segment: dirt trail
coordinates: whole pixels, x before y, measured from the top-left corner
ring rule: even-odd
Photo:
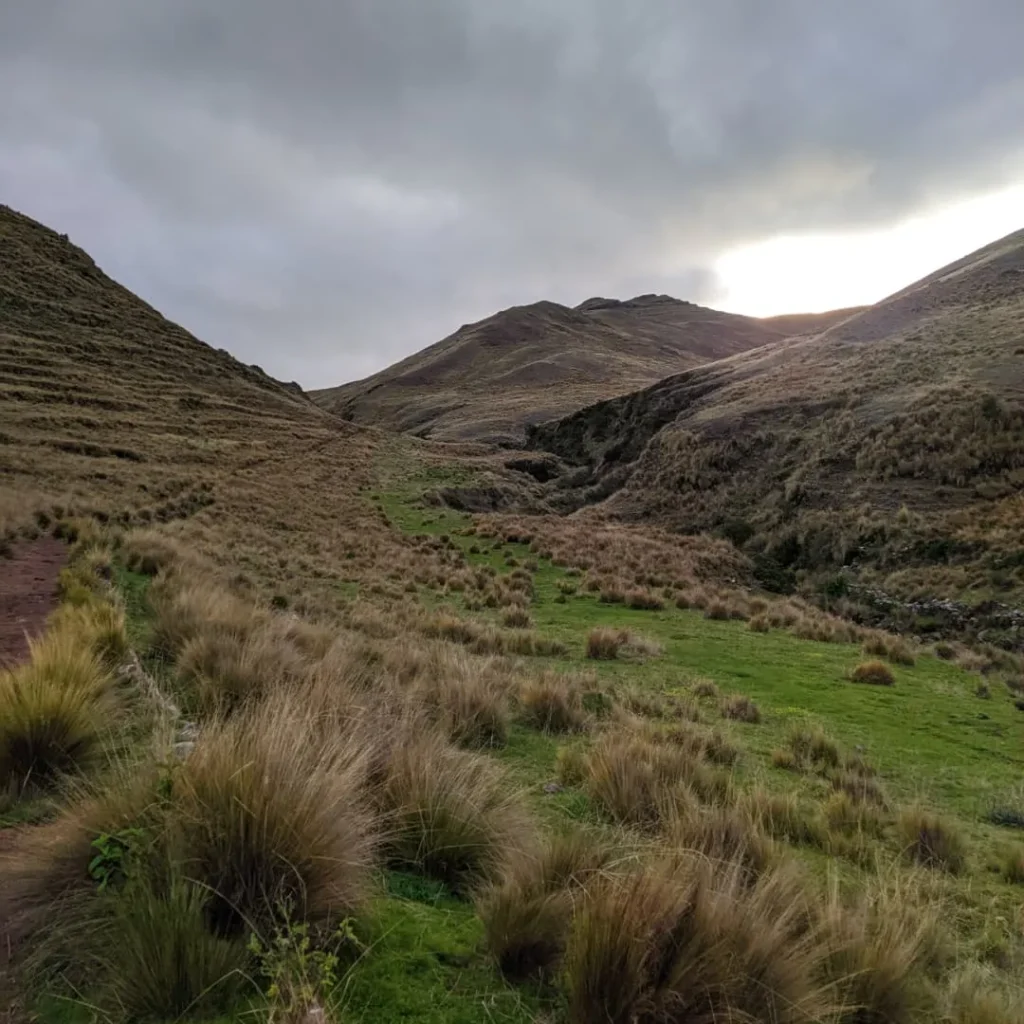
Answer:
[[[57,581],[59,572],[67,559],[67,549],[64,543],[51,537],[16,545],[11,558],[0,558],[0,666],[17,664],[28,655],[28,637],[35,637],[43,630],[47,617],[57,604]]]
[[[64,543],[51,537],[16,545],[11,558],[0,558],[0,667],[17,664],[25,659],[28,653],[28,638],[37,636],[43,631],[47,618],[56,605],[58,575],[67,558],[67,549]],[[27,1019],[23,1007],[18,1005],[9,968],[9,960],[13,952],[6,929],[0,928],[0,1024],[20,1024]],[[0,857],[14,848],[21,829],[0,829]]]

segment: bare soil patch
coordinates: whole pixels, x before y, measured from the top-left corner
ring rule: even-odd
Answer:
[[[67,558],[67,549],[64,543],[51,537],[16,545],[12,557],[0,560],[0,666],[17,664],[28,655],[28,639],[42,632],[47,618],[56,605],[58,575]]]

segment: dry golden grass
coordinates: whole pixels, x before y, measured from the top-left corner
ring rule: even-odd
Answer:
[[[892,672],[883,662],[876,660],[859,663],[849,674],[852,681],[871,685],[888,686],[894,685],[895,678]]]
[[[830,1006],[820,979],[822,944],[798,879],[786,872],[768,871],[750,885],[740,866],[665,862],[619,878],[599,879],[574,922],[567,957],[570,1020],[582,1024],[597,1020],[626,1024],[639,1019],[705,1022],[746,1019],[801,1023],[825,1017]]]
[[[483,890],[477,897],[478,911],[483,921],[488,948],[505,976],[517,980],[536,975],[549,977],[561,962],[572,923],[573,907],[596,878],[615,869],[619,855],[598,837],[580,830],[552,835],[539,852],[510,862],[500,881]]]
[[[521,718],[529,725],[544,732],[555,733],[581,732],[589,726],[590,718],[583,704],[584,685],[578,678],[550,672],[538,677],[526,680],[520,687],[518,694]]]
[[[761,722],[761,713],[756,703],[748,697],[741,695],[733,695],[722,702],[720,709],[723,717],[744,722],[750,724],[755,724]]]
[[[509,859],[528,854],[537,841],[534,827],[521,801],[511,792],[496,765],[480,756],[453,749],[437,735],[408,735],[394,745],[379,788],[379,805],[385,817],[387,835],[386,852],[395,863],[415,868],[460,889],[499,877]]]
[[[585,785],[588,793],[602,811],[617,823],[645,828],[658,827],[666,821],[679,816],[697,800],[720,801],[729,799],[729,780],[710,767],[703,759],[703,747],[690,747],[673,742],[671,735],[639,730],[617,730],[602,736],[585,755]]]
[[[98,756],[104,732],[112,727],[117,715],[119,703],[112,675],[88,641],[94,636],[85,634],[86,623],[65,618],[42,638],[30,643],[30,662],[0,675],[0,796],[9,801],[42,790],[52,789],[67,775],[81,772]]]
[[[332,739],[310,744],[310,710],[299,700],[277,699],[268,706],[256,704],[227,722],[206,725],[175,780],[169,842],[181,844],[182,861],[189,877],[199,880],[213,896],[212,912],[218,934],[242,934],[289,907],[301,919],[322,925],[358,914],[368,890],[376,824],[364,792],[372,755],[365,736],[337,734]]]
[[[935,868],[957,874],[964,870],[967,860],[967,848],[966,841],[958,825],[954,822],[924,808],[908,807],[900,814],[898,824],[906,855],[910,859],[927,867]]]

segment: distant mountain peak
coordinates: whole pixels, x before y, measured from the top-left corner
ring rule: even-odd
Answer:
[[[575,307],[576,311],[587,312],[616,309],[634,309],[660,305],[671,305],[694,306],[695,304],[686,300],[681,300],[666,294],[645,293],[629,299],[622,300],[603,297],[593,297],[586,300]]]

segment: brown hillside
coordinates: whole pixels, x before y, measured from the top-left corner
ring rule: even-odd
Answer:
[[[0,575],[5,549],[66,515],[94,515],[100,520],[135,526],[170,524],[188,544],[221,564],[246,568],[246,582],[292,588],[301,569],[296,562],[313,556],[314,577],[305,572],[302,590],[306,602],[337,601],[337,574],[349,579],[401,563],[404,540],[387,529],[358,491],[370,481],[377,453],[387,446],[376,433],[343,423],[319,409],[295,387],[282,384],[198,340],[106,276],[86,253],[52,230],[5,207],[0,207]]]
[[[763,318],[763,323],[782,332],[788,336],[815,335],[824,331],[839,323],[866,311],[869,307],[864,305],[818,313],[786,314]]]
[[[549,301],[511,308],[477,323],[461,327],[455,334],[365,380],[312,393],[315,402],[349,420],[446,440],[472,439],[521,444],[524,426],[551,419],[598,400],[643,387],[671,373],[779,340],[786,332],[753,319],[715,311],[664,296],[647,295],[626,301],[593,298],[572,309]]]
[[[530,443],[586,468],[548,486],[565,509],[600,501],[603,514],[658,522],[683,531],[717,527],[732,530],[767,564],[787,570],[812,570],[852,563],[873,566],[891,586],[910,593],[923,586],[942,592],[1018,599],[1024,592],[1024,401],[1024,232],[1018,232],[945,268],[816,337],[796,339],[687,371],[639,392],[600,404],[530,431]]]

